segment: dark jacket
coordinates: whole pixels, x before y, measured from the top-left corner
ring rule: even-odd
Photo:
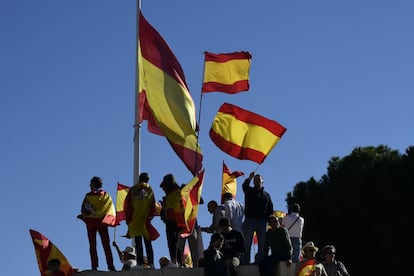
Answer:
[[[223,235],[224,239],[224,243],[221,250],[226,260],[235,257],[239,257],[245,253],[245,249],[244,245],[245,241],[244,237],[242,233],[236,230],[233,229],[228,232],[222,232],[221,234]]]
[[[258,189],[249,186],[250,180],[246,179],[242,185],[245,196],[245,217],[251,218],[262,219],[267,219],[273,212],[273,204],[270,195],[266,192],[265,192],[263,187]]]

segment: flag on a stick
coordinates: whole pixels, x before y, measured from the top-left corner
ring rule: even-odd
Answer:
[[[217,147],[226,153],[241,160],[245,159],[253,161],[260,164],[264,161],[266,157],[285,133],[286,128],[281,125],[277,122],[225,102],[219,109],[215,117],[210,130],[210,137]]]
[[[204,177],[204,170],[203,170],[196,176],[187,184],[181,189],[181,201],[183,205],[184,212],[184,216],[185,228],[183,231],[182,236],[184,237],[191,234],[194,228],[198,213],[199,204],[201,197],[202,188]]]
[[[127,195],[130,188],[131,187],[118,183],[117,185],[116,204],[116,223],[117,225],[121,223],[120,222],[126,219],[125,212],[124,203],[125,205],[125,199]]]
[[[156,122],[155,129],[159,129],[161,133],[165,136],[176,153],[190,171],[195,175],[202,167],[202,153],[198,143],[198,139],[196,133],[196,115],[194,103],[189,91],[183,71],[180,64],[168,45],[161,36],[147,21],[140,12],[139,19],[139,41],[138,58],[139,76],[140,110],[147,111],[146,115],[151,117],[150,122]],[[139,121],[141,122],[144,116],[140,116]]]
[[[233,94],[249,90],[249,74],[251,59],[251,53],[242,51],[240,52],[217,54],[206,52],[205,53],[204,77],[202,91],[203,93],[212,92],[225,92],[223,93]]]
[[[41,276],[52,275],[57,275],[68,276],[74,274],[74,270],[70,264],[67,259],[63,254],[49,239],[39,232],[32,229],[29,230],[32,239],[35,251],[37,261]]]
[[[240,176],[244,175],[244,173],[240,171],[236,171],[232,172],[231,171],[223,161],[222,183],[221,201],[223,202],[223,195],[226,193],[231,193],[234,199],[236,197],[237,189],[237,182],[236,178]]]

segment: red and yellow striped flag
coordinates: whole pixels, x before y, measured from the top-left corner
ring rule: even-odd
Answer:
[[[58,248],[47,238],[42,234],[34,230],[30,229],[29,231],[32,238],[38,265],[40,272],[42,276],[51,275],[61,275],[68,276],[74,274],[74,270],[66,258]],[[48,266],[49,261],[60,263],[60,266],[56,267],[55,270]]]
[[[223,195],[226,193],[231,193],[233,196],[233,198],[236,198],[237,188],[237,182],[236,178],[240,176],[244,175],[244,173],[240,171],[236,171],[232,172],[231,171],[223,161],[222,185],[222,187],[221,198],[223,203]]]
[[[92,191],[86,194],[84,199],[82,203],[82,214],[77,217],[82,220],[89,225],[104,225],[113,226],[117,225],[116,212],[111,196],[106,192],[102,190],[96,192]]]
[[[126,219],[124,206],[126,197],[130,188],[131,187],[118,183],[117,185],[116,204],[116,223],[117,225],[122,221]]]
[[[183,205],[184,211],[184,216],[185,228],[183,231],[182,236],[184,237],[187,235],[191,234],[194,228],[198,213],[200,199],[201,197],[202,188],[204,177],[204,170],[203,170],[196,176],[187,184],[181,189],[181,201]]]
[[[210,131],[210,138],[221,150],[230,155],[241,160],[246,159],[261,164],[286,131],[286,128],[275,121],[266,118],[259,115],[230,104],[224,103],[220,108],[212,124]]]
[[[229,94],[233,94],[249,90],[249,74],[251,59],[251,54],[247,52],[238,52],[222,54],[216,54],[205,52],[204,78],[202,92],[214,92],[214,91],[227,93]]]
[[[312,272],[313,272],[315,268],[316,260],[314,259],[310,259],[312,260],[308,260],[301,264],[301,267],[296,271],[298,271],[297,276],[308,276],[313,275]]]
[[[126,197],[124,206],[125,212],[126,223],[128,226],[128,231],[125,237],[133,237],[142,236],[151,241],[155,240],[159,237],[159,233],[156,228],[152,224],[152,220],[154,216],[155,210],[155,198],[154,193],[151,187],[148,183],[140,182],[140,183],[131,187]]]
[[[151,117],[151,121],[156,123],[156,127],[165,136],[175,152],[184,163],[189,170],[195,175],[202,169],[202,153],[198,143],[196,132],[196,115],[194,103],[189,91],[183,71],[180,64],[176,58],[168,45],[161,36],[147,21],[140,12],[139,19],[139,47],[138,51],[139,83],[140,102],[141,110],[145,107]],[[143,118],[140,115],[140,122]]]

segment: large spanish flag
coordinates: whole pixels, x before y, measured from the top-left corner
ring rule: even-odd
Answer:
[[[125,210],[126,222],[128,226],[128,230],[127,237],[133,237],[142,236],[151,241],[156,239],[160,236],[158,232],[151,222],[154,216],[155,210],[155,199],[153,191],[151,187],[148,183],[140,182],[132,187],[131,187],[126,197],[124,206]]]
[[[131,187],[118,183],[117,185],[116,204],[116,223],[117,225],[122,221],[126,219],[124,207],[126,197],[130,188]]]
[[[194,228],[198,213],[199,204],[201,197],[202,188],[204,177],[204,170],[203,170],[196,176],[187,184],[181,189],[181,201],[183,205],[184,211],[184,217],[185,227],[181,235],[184,237],[192,233]]]
[[[220,107],[213,121],[210,131],[210,136],[212,140],[221,150],[230,155],[241,160],[246,159],[261,164],[269,153],[284,134],[287,129],[275,121],[274,121],[231,104],[225,103]]]
[[[202,92],[212,92],[216,91],[231,94],[249,90],[249,74],[251,59],[251,53],[242,51],[240,52],[217,54],[206,52],[205,53],[204,78]]]
[[[32,238],[38,265],[41,275],[41,276],[52,275],[62,275],[67,276],[71,275],[75,272],[72,267],[66,258],[58,248],[47,238],[42,234],[34,230],[30,229],[29,231]],[[60,264],[59,271],[53,272],[49,270],[48,263],[51,261],[56,261]]]
[[[176,153],[190,171],[195,175],[202,167],[202,154],[198,142],[196,131],[196,115],[194,103],[189,91],[183,71],[180,64],[176,58],[168,45],[161,36],[147,21],[140,12],[138,25],[139,31],[139,43],[138,56],[140,104],[142,110],[146,107],[156,125],[160,131],[167,139]]]
[[[234,199],[236,197],[237,189],[237,182],[236,178],[240,176],[244,175],[244,173],[240,171],[236,171],[232,172],[223,161],[222,183],[221,201],[223,202],[223,195],[226,193],[231,193]]]

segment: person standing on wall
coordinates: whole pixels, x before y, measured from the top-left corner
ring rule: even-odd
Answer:
[[[163,177],[163,181],[161,182],[160,186],[165,193],[162,203],[162,208],[160,216],[166,227],[166,233],[167,243],[171,260],[171,262],[181,268],[182,262],[182,253],[177,246],[179,236],[183,228],[183,224],[184,222],[180,220],[182,216],[183,211],[183,207],[181,201],[181,192],[180,187],[177,183],[173,174],[168,174]]]
[[[291,241],[292,247],[293,247],[292,262],[295,263],[299,262],[301,253],[302,243],[302,235],[304,224],[304,218],[299,215],[300,209],[300,205],[296,203],[292,204],[289,204],[288,209],[288,214],[282,218],[282,225],[288,230]]]
[[[245,246],[246,252],[242,257],[241,264],[246,265],[250,263],[251,248],[254,232],[256,232],[258,241],[258,251],[255,259],[255,263],[258,263],[262,261],[264,257],[264,250],[265,238],[267,227],[267,220],[273,213],[273,203],[269,194],[264,189],[263,185],[264,181],[262,176],[253,172],[251,172],[249,176],[242,185],[243,191],[245,195],[245,219],[243,223],[243,232],[245,239]],[[250,185],[252,178],[254,186],[252,188]]]
[[[95,176],[90,179],[90,192],[87,193],[84,198],[81,207],[81,214],[77,216],[77,217],[85,222],[87,229],[92,270],[96,270],[99,265],[96,240],[96,234],[99,233],[105,254],[108,268],[111,272],[116,270],[113,263],[113,257],[110,245],[110,240],[108,230],[108,226],[115,226],[116,222],[116,217],[115,208],[111,197],[107,192],[102,189],[103,183],[102,178]]]
[[[152,226],[151,222],[155,213],[155,199],[153,191],[148,182],[150,178],[148,173],[144,172],[139,175],[139,180],[137,184],[130,188],[125,200],[125,207],[126,223],[128,226],[128,236],[134,239],[137,258],[137,267],[133,269],[143,269],[144,267],[143,243],[144,243],[150,269],[154,269],[154,254],[152,245],[152,241],[159,237],[158,231]]]

